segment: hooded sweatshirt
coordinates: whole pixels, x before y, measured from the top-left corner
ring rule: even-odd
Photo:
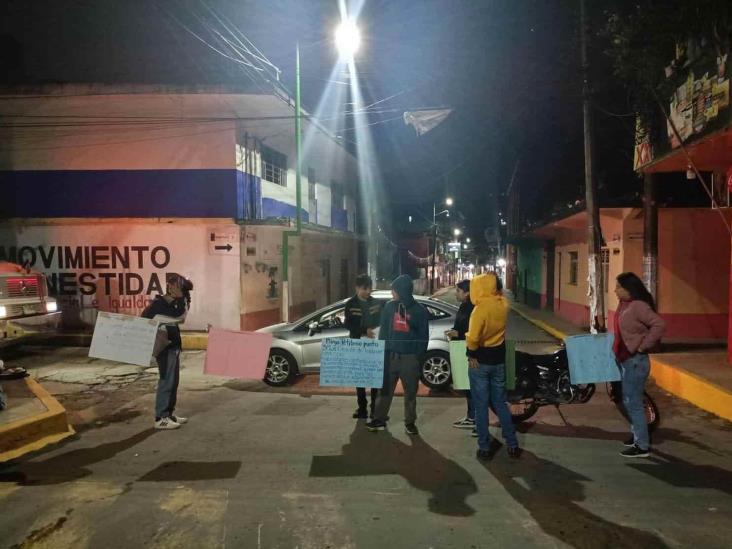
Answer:
[[[183,316],[186,312],[186,301],[182,298],[175,299],[169,303],[165,299],[162,295],[158,295],[144,310],[140,316],[151,319],[157,315],[161,315],[176,318]],[[182,347],[182,343],[179,326],[177,325],[168,325],[166,328],[171,345],[179,349]]]
[[[491,273],[478,276],[471,281],[470,294],[471,300],[475,306],[470,318],[468,333],[466,335],[467,355],[472,358],[476,358],[480,364],[501,364],[505,362],[505,333],[508,311],[508,304],[506,300],[497,290],[497,277]]]
[[[429,336],[428,315],[424,307],[415,301],[413,294],[413,281],[408,275],[401,275],[392,283],[392,287],[398,295],[399,299],[389,301],[382,310],[379,339],[386,341],[385,348],[387,353],[422,355],[427,351]]]

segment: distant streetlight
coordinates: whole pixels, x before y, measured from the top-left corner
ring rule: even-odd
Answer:
[[[466,242],[469,243],[471,242],[471,240],[468,236],[468,238],[466,238]]]
[[[344,19],[337,28],[335,35],[336,46],[342,58],[348,60],[352,59],[358,50],[360,45],[361,39],[359,30],[355,23],[352,19]]]
[[[413,222],[412,221],[412,216],[410,215],[409,214],[408,219],[409,223]]]
[[[503,258],[499,258],[497,261],[497,263],[498,267],[502,268],[506,266],[506,260]]]
[[[445,202],[447,206],[452,206],[453,204],[453,199],[451,197],[447,197]]]
[[[463,244],[463,249],[467,249],[468,248],[467,244]]]
[[[453,234],[454,232],[454,236],[459,236],[461,233],[460,229],[456,229],[458,228],[454,229]]]

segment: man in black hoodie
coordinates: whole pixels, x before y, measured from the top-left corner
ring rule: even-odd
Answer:
[[[386,426],[386,422],[397,382],[401,380],[404,391],[404,419],[406,432],[410,435],[419,435],[416,423],[416,398],[420,374],[421,359],[427,350],[429,339],[428,315],[426,309],[413,298],[413,281],[408,275],[402,275],[392,282],[393,300],[388,302],[382,311],[379,338],[385,341],[385,381],[383,389],[378,396],[374,419],[365,425],[371,431],[383,430]]]
[[[167,324],[166,328],[170,344],[155,358],[158,364],[160,378],[157,386],[155,406],[155,421],[154,425],[156,429],[167,430],[176,429],[188,422],[187,418],[173,415],[176,406],[180,372],[180,355],[182,348],[182,342],[179,328],[177,324]],[[166,278],[166,295],[158,295],[153,301],[143,312],[141,316],[151,319],[158,315],[175,318],[185,317],[190,304],[190,292],[193,288],[193,283],[176,273],[167,273]]]
[[[455,318],[453,329],[447,331],[445,335],[452,341],[459,341],[464,340],[468,331],[470,316],[474,307],[470,299],[470,280],[463,280],[456,285],[456,297],[461,304]],[[467,413],[465,417],[457,420],[453,423],[453,427],[464,429],[474,429],[475,425],[475,410],[472,402],[470,390],[464,391],[467,402]]]
[[[363,337],[375,338],[375,329],[379,327],[381,308],[381,304],[371,296],[372,286],[372,279],[367,275],[363,274],[356,277],[356,294],[345,303],[345,325],[349,332],[349,337],[353,339],[359,339]],[[366,419],[369,415],[367,408],[368,403],[366,395],[366,389],[358,386],[357,391],[358,409],[353,413],[353,418]],[[371,394],[370,416],[373,418],[378,389],[372,387]]]

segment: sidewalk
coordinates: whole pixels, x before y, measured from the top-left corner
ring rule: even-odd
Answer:
[[[726,349],[715,347],[699,347],[689,346],[684,350],[658,353],[651,356],[651,376],[658,386],[706,411],[728,420],[732,422],[732,366],[727,364]],[[564,339],[571,336],[588,332],[554,315],[551,311],[534,309],[512,301],[511,306],[516,313],[557,338]]]
[[[16,458],[62,440],[74,434],[74,430],[68,423],[66,411],[55,399],[32,378],[27,378],[3,382],[2,385],[8,396],[8,408],[0,412],[0,463]]]

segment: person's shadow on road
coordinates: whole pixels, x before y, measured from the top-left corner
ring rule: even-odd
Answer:
[[[20,463],[6,472],[0,472],[0,482],[14,482],[24,485],[51,485],[74,481],[85,477],[93,473],[88,467],[96,463],[111,459],[120,453],[133,447],[147,439],[157,431],[151,428],[124,439],[87,448],[82,448],[59,454],[41,461],[29,461]]]
[[[509,495],[527,510],[545,533],[573,547],[580,548],[615,547],[662,548],[668,547],[662,540],[650,532],[614,523],[594,514],[577,503],[585,500],[583,481],[591,481],[586,477],[525,450],[519,460],[498,459],[484,465],[487,471],[499,481]]]
[[[472,476],[463,468],[455,462],[444,457],[419,436],[411,437],[411,444],[407,444],[395,438],[387,431],[371,434],[360,421],[350,436],[349,442],[342,447],[342,454],[337,456],[313,456],[310,471],[310,477],[350,477],[380,475],[399,475],[406,479],[411,485],[420,490],[431,493],[427,508],[434,513],[452,516],[469,516],[474,514],[475,510],[467,504],[466,499],[477,491],[477,486]]]

